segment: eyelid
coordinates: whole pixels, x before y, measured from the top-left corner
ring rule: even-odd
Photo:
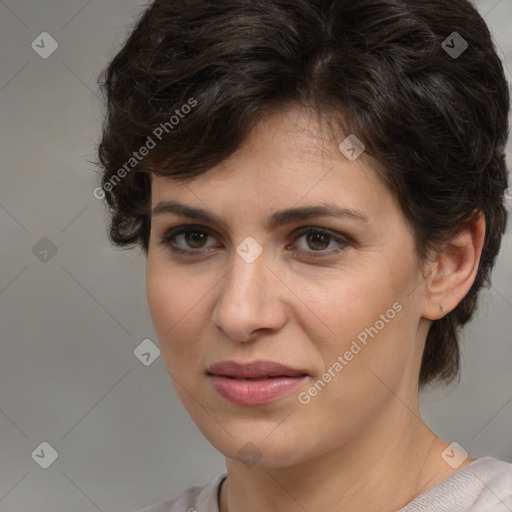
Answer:
[[[177,236],[189,232],[203,232],[209,236],[215,238],[213,230],[205,226],[201,225],[180,225],[175,227],[168,229],[160,236],[160,243],[172,250],[178,253],[180,252],[185,253],[196,254],[200,254],[201,249],[195,250],[191,249],[187,250],[178,248],[171,246],[171,240]]]
[[[292,240],[292,243],[296,242],[298,238],[311,233],[325,234],[337,243],[343,248],[316,251],[312,250],[295,250],[295,252],[306,254],[308,258],[327,258],[338,254],[344,251],[346,247],[355,243],[353,239],[347,235],[335,232],[329,229],[311,225],[296,228],[289,236]],[[182,249],[171,245],[171,241],[177,236],[189,232],[203,232],[213,238],[217,238],[212,228],[202,225],[180,225],[166,230],[160,238],[160,243],[177,255],[190,255],[191,257],[203,255],[212,247],[204,249]]]
[[[307,258],[322,258],[326,259],[332,256],[336,256],[344,252],[349,245],[354,244],[351,238],[340,233],[339,234],[328,229],[315,226],[306,226],[295,230],[292,234],[294,243],[300,238],[305,235],[312,233],[324,234],[330,237],[331,241],[335,241],[338,245],[337,247],[329,249],[316,251],[312,250],[296,250],[299,252],[307,255]]]

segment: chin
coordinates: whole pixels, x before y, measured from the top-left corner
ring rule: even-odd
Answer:
[[[274,422],[271,428],[255,428],[254,422],[238,429],[232,424],[221,423],[225,428],[219,427],[213,430],[211,419],[205,429],[198,426],[205,437],[215,449],[226,457],[251,466],[257,465],[261,467],[275,468],[291,466],[304,460],[304,439],[297,438],[284,429],[280,431]],[[264,432],[272,432],[269,436]]]

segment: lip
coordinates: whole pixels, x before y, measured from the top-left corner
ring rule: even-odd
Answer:
[[[293,391],[303,383],[307,376],[295,377],[272,377],[261,380],[254,380],[240,379],[216,375],[210,376],[214,388],[221,397],[232,404],[242,406],[252,406],[268,404],[277,400]]]
[[[214,388],[220,396],[229,402],[236,405],[264,405],[275,401],[296,389],[304,382],[308,375],[305,371],[289,367],[276,362],[260,360],[247,363],[241,363],[234,361],[222,361],[211,366],[207,372],[212,382]]]
[[[259,360],[246,363],[239,362],[232,360],[227,360],[216,363],[209,367],[208,372],[210,374],[241,379],[261,379],[267,377],[295,377],[308,375],[306,371],[290,367],[276,362],[264,360]]]

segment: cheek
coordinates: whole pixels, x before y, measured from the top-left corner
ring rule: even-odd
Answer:
[[[190,278],[186,278],[176,269],[153,263],[148,261],[148,266],[146,276],[146,289],[148,304],[153,324],[168,371],[173,375],[177,373],[183,373],[184,369],[194,365],[198,358],[196,352],[196,340],[200,339],[200,330],[203,323],[201,311],[205,292],[203,287],[190,286]]]
[[[352,274],[346,274],[336,277],[336,285],[327,281],[323,287],[315,290],[315,297],[306,298],[304,302],[308,301],[329,328],[330,337],[346,341],[355,337],[366,328],[372,326],[379,319],[381,314],[385,314],[399,298],[400,294],[395,283],[387,278],[383,280],[383,274],[373,273],[367,267],[366,270]]]
[[[378,379],[370,370],[377,375],[382,375],[392,383],[396,384],[414,346],[415,337],[414,310],[410,295],[412,268],[402,263],[402,267],[390,265],[383,267],[367,268],[366,272],[345,276],[333,293],[333,288],[325,288],[315,306],[315,310],[324,312],[322,318],[331,331],[331,336],[318,345],[326,368],[330,368],[340,355],[348,362],[339,374],[343,373],[347,382],[356,384],[360,381],[370,379],[374,385]]]
[[[159,336],[166,333],[171,334],[179,321],[186,317],[187,312],[191,309],[193,305],[192,288],[185,277],[183,272],[177,267],[164,260],[164,256],[157,254],[152,255],[150,251],[147,262],[146,275],[146,289],[148,304],[156,331]]]
[[[156,332],[159,337],[164,332],[172,327],[172,318],[176,313],[175,305],[177,295],[170,290],[175,290],[176,284],[173,279],[169,279],[168,274],[162,270],[160,266],[148,260],[148,265],[146,275],[146,291],[148,304]]]

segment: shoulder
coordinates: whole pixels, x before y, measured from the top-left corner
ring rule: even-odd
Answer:
[[[475,464],[474,470],[470,473],[476,479],[475,486],[481,493],[476,505],[480,504],[480,498],[483,506],[488,502],[496,506],[492,510],[512,510],[512,464],[507,462],[490,457],[484,457],[474,462],[480,461],[479,465]]]
[[[164,500],[137,511],[138,512],[218,512],[218,492],[220,485],[226,476],[225,473],[214,477],[207,484],[193,486],[186,489],[183,493],[176,497],[170,498]]]
[[[490,457],[482,457],[440,482],[415,499],[398,512],[493,512],[510,511],[512,507],[512,464]]]

